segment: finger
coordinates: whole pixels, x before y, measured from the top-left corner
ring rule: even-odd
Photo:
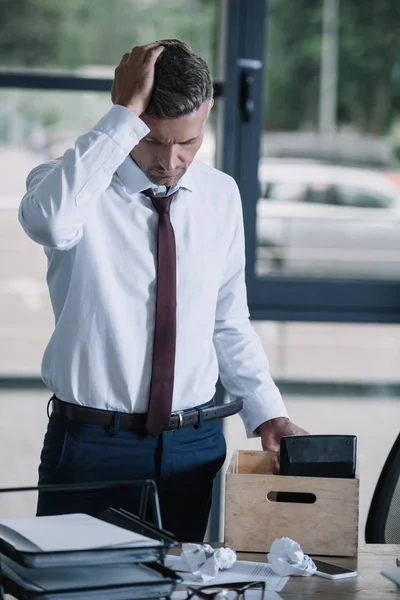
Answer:
[[[280,464],[279,460],[278,455],[277,455],[273,457],[272,462],[272,468],[273,474],[278,475],[279,475],[280,469]]]
[[[280,447],[276,442],[265,442],[263,439],[262,441],[262,446],[264,451],[271,451],[276,453],[279,451]]]
[[[146,56],[145,61],[150,65],[154,65],[160,55],[164,50],[165,48],[164,46],[159,44],[158,46],[149,50]]]
[[[125,53],[121,58],[119,65],[120,64],[121,64],[125,62],[129,59],[130,53]]]
[[[161,55],[165,48],[165,47],[161,45],[153,52],[154,62],[155,63],[160,55]]]
[[[130,53],[125,53],[121,58],[120,62],[119,63],[115,69],[115,72],[117,72],[117,70],[121,70],[119,68],[125,64],[126,64],[130,56]]]
[[[150,50],[158,47],[163,44],[160,43],[162,42],[157,41],[154,42],[147,45],[143,46],[143,49]]]
[[[135,55],[141,55],[139,54],[145,55],[150,51],[151,51],[161,46],[161,43],[157,41],[147,45],[133,47],[130,53],[130,56]]]

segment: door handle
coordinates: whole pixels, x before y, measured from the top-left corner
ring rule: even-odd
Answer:
[[[255,72],[261,69],[263,65],[261,61],[253,59],[238,59],[238,65],[240,69],[240,110],[242,121],[249,122],[254,112],[255,103],[254,96]]]

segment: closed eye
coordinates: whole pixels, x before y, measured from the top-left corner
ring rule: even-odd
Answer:
[[[150,138],[145,138],[146,143],[153,145],[165,146],[169,144],[167,144],[161,141]],[[191,139],[181,142],[177,142],[176,145],[185,146],[194,145],[197,140],[197,138],[191,138]]]

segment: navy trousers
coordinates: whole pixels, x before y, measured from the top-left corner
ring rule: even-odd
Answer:
[[[155,480],[158,489],[163,527],[176,535],[179,541],[202,542],[206,530],[211,503],[213,482],[225,459],[226,447],[220,420],[204,422],[197,427],[190,426],[166,432],[156,438],[118,428],[118,418],[113,429],[76,423],[51,415],[45,437],[39,469],[39,484],[60,484],[149,479]],[[133,488],[126,487],[117,489],[65,492],[39,492],[37,516],[83,512],[97,517],[109,506],[123,508],[137,514],[139,502],[139,492]]]

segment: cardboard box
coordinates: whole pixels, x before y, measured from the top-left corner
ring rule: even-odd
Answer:
[[[288,537],[299,543],[303,551],[308,554],[332,556],[353,556],[357,554],[358,532],[359,479],[347,479],[281,476],[272,474],[272,464],[273,452],[253,451],[236,451],[233,456],[226,474],[225,517],[225,545],[237,551],[267,552],[275,538]]]

